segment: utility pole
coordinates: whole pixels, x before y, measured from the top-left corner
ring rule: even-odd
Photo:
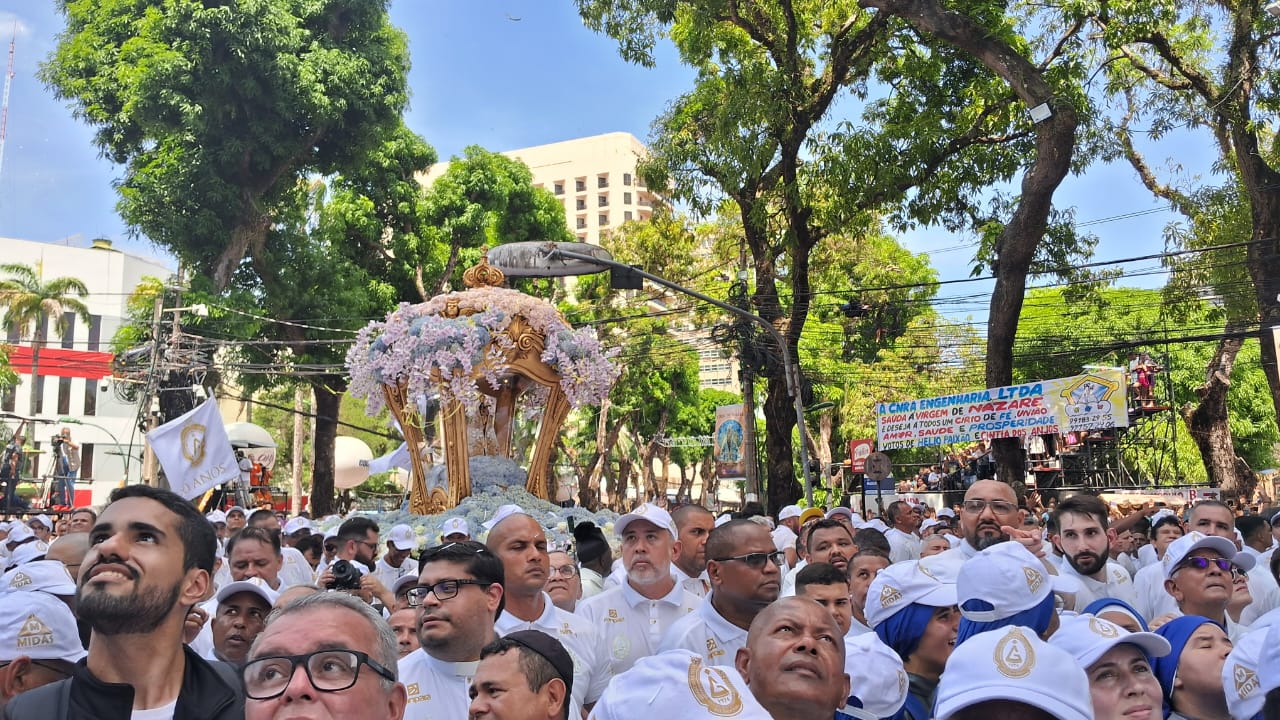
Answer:
[[[759,462],[756,443],[755,420],[754,372],[745,359],[745,342],[738,349],[745,424],[744,431],[744,454],[747,459],[745,485],[746,493],[754,493],[757,498],[764,496],[759,476]],[[749,275],[745,242],[744,238],[739,245],[739,266],[738,279],[735,286],[736,298],[735,304],[749,312],[749,290],[748,279]],[[748,328],[750,324],[737,320]]]
[[[146,389],[143,399],[146,413],[145,423],[147,434],[157,426],[156,408],[159,388],[159,364],[161,349],[161,323],[164,301],[164,292],[162,291],[155,297],[151,330],[152,340],[151,357]],[[158,477],[158,461],[148,440],[144,444],[144,454],[142,474],[142,481],[149,485],[156,486]]]

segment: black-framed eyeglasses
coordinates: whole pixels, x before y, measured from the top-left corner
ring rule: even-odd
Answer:
[[[1017,504],[1009,501],[1000,500],[968,499],[963,501],[962,507],[964,511],[973,514],[979,514],[989,507],[995,514],[1009,514],[1014,512],[1018,509]]]
[[[551,567],[550,569],[553,574],[566,578],[571,578],[579,574],[577,566],[572,564],[567,564],[556,567]]]
[[[1184,569],[1190,567],[1202,571],[1207,570],[1211,563],[1224,573],[1232,573],[1236,568],[1230,560],[1225,558],[1210,558],[1197,556],[1189,558],[1180,563],[1176,570]]]
[[[420,606],[430,592],[436,595],[436,599],[441,601],[450,599],[458,595],[462,585],[475,585],[487,587],[493,583],[472,579],[449,579],[440,581],[432,585],[415,585],[406,592],[410,607]]]
[[[246,696],[251,699],[266,700],[279,696],[286,690],[299,664],[303,667],[310,683],[318,692],[339,692],[350,688],[357,682],[361,665],[367,665],[379,675],[389,681],[395,681],[395,674],[371,658],[368,654],[354,650],[328,649],[301,655],[263,657],[248,661],[242,672]]]
[[[775,551],[773,552],[760,552],[750,553],[742,555],[719,558],[712,558],[717,562],[737,561],[742,562],[752,569],[762,569],[766,566],[766,562],[771,562],[776,566],[781,567],[785,561],[785,553],[781,551]]]

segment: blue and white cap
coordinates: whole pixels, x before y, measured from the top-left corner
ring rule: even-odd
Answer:
[[[836,711],[837,720],[842,716],[864,720],[876,720],[895,716],[905,703],[909,690],[909,681],[900,656],[873,633],[864,633],[856,637],[845,639],[846,659],[845,668],[850,680],[850,697],[845,707]]]
[[[947,720],[963,709],[994,701],[1014,701],[1037,708],[1060,720],[1092,720],[1094,716],[1089,683],[1084,671],[1067,651],[1042,641],[1030,627],[1008,626],[995,630],[978,633],[956,647],[948,659],[936,692],[935,716],[937,720]]]
[[[877,574],[868,589],[865,607],[865,615],[869,626],[874,628],[910,604],[917,603],[934,607],[949,607],[957,604],[956,585],[932,570],[929,566],[916,562],[899,562],[885,568]]]
[[[1038,606],[1054,591],[1073,593],[1080,590],[1079,584],[1066,576],[1050,574],[1045,565],[1020,543],[1011,541],[999,543],[983,550],[964,562],[957,577],[957,597],[963,617],[976,622],[994,622]],[[994,606],[989,610],[966,609],[965,603],[970,600],[982,600]]]

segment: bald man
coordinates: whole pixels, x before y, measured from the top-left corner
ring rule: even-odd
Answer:
[[[974,483],[966,492],[960,515],[960,522],[963,538],[959,546],[934,556],[937,562],[946,563],[958,570],[959,566],[982,550],[1002,542],[1014,540],[1022,544],[1037,557],[1044,557],[1044,544],[1039,533],[1020,529],[1021,519],[1016,495],[1010,485],[996,480],[981,480]]]
[[[849,697],[850,681],[845,671],[845,651],[843,637],[832,615],[821,605],[808,598],[791,597],[778,600],[757,614],[748,633],[747,646],[737,651],[735,665],[755,698],[775,720],[830,720]]]

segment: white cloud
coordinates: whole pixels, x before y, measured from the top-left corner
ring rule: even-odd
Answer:
[[[11,40],[16,32],[17,37],[22,38],[29,37],[32,33],[30,25],[21,17],[16,13],[8,11],[0,11],[0,41],[4,41]]]

